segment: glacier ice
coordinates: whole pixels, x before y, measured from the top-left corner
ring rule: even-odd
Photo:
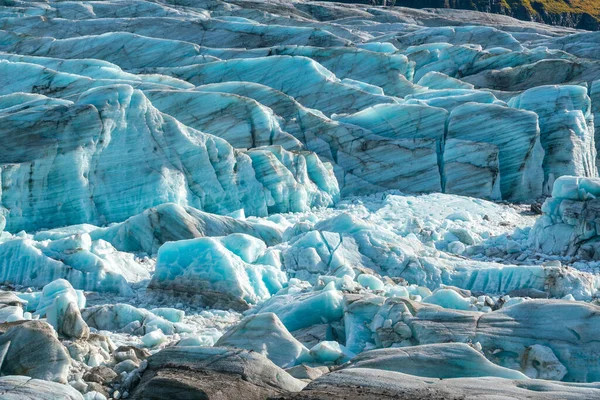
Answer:
[[[149,287],[157,292],[169,292],[191,297],[192,301],[208,306],[213,306],[243,310],[250,304],[255,304],[281,289],[288,279],[280,269],[273,266],[256,263],[259,254],[266,249],[265,244],[259,239],[243,234],[233,234],[223,237],[213,237],[193,239],[166,243],[158,251],[156,270]]]
[[[593,115],[591,109],[591,102],[585,87],[579,86],[544,86],[528,90],[508,102],[511,106],[536,112],[539,118],[540,128],[540,140],[545,152],[543,165],[544,169],[544,183],[547,194],[551,189],[553,180],[560,176],[571,175],[593,177],[597,176],[598,171],[595,164],[596,158],[596,149],[594,141]]]
[[[54,327],[58,334],[61,334],[71,338],[84,339],[89,335],[89,328],[81,316],[80,309],[85,307],[85,297],[81,291],[75,291],[69,283],[69,282],[63,279],[58,279],[44,286],[38,305],[36,309],[36,314],[40,316],[46,316],[48,323]]]
[[[597,260],[600,256],[598,249],[598,233],[596,222],[598,211],[597,198],[600,194],[600,178],[580,178],[572,176],[562,176],[555,181],[552,196],[545,201],[542,207],[543,214],[534,226],[530,235],[530,242],[533,247],[544,253],[571,256],[576,255],[585,259]]]
[[[517,371],[495,365],[488,360],[480,353],[469,345],[462,343],[441,343],[436,344],[399,348],[380,349],[365,352],[354,358],[348,368],[371,368],[405,373],[411,375],[443,379],[463,377],[492,376],[509,379],[526,379],[525,375]]]
[[[293,366],[300,362],[306,362],[310,360],[309,350],[301,343],[293,337],[279,319],[275,313],[264,312],[259,314],[251,315],[242,320],[240,323],[224,334],[215,344],[215,346],[226,347],[233,347],[256,351],[263,354],[277,365],[285,368]]]
[[[489,143],[498,147],[498,154],[500,190],[503,199],[508,199],[514,201],[536,198],[541,195],[541,174],[540,161],[544,159],[537,119],[535,114],[490,104],[465,104],[453,109],[449,117],[447,138]],[[501,125],[501,133],[495,130]]]
[[[36,140],[36,146],[21,155],[18,145],[2,155],[2,183],[6,189],[2,191],[1,202],[7,222],[6,230],[28,230],[87,222],[98,224],[121,221],[152,206],[167,202],[173,202],[215,212],[229,212],[243,208],[250,215],[264,215],[269,211],[302,211],[311,206],[331,205],[339,193],[331,171],[316,158],[309,155],[287,153],[282,149],[259,149],[246,153],[238,153],[227,142],[186,127],[171,117],[160,113],[141,92],[126,85],[91,90],[80,96],[77,103],[69,107],[60,106],[16,112],[3,116],[1,136],[9,135],[18,127],[23,132],[20,141]],[[21,196],[26,175],[33,167],[33,175],[47,178],[33,181],[31,201],[25,201]],[[61,126],[61,150],[52,151],[56,139],[47,136],[55,124]],[[45,180],[67,179],[69,186],[45,190]],[[144,170],[133,158],[145,159]],[[129,154],[124,164],[120,154],[124,151]],[[147,123],[145,118],[156,121],[156,125]],[[61,206],[66,197],[70,199],[66,206]],[[147,157],[146,150],[154,154]],[[36,196],[44,198],[37,201]]]
[[[382,385],[391,390],[441,391],[447,397],[482,397],[506,392],[516,398],[598,398],[597,313],[600,279],[597,220],[600,80],[597,34],[469,11],[421,9],[323,2],[128,0],[50,2],[5,2],[0,9],[0,235],[0,373],[29,375],[24,386],[6,375],[0,382],[13,395],[32,391],[45,396],[38,378],[67,383],[85,398],[142,398],[185,386],[185,391],[237,390],[236,395],[287,398],[311,381],[304,393],[319,394],[322,389],[352,397],[357,381],[368,398],[379,397]]]

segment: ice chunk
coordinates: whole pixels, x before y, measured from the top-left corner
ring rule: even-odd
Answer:
[[[546,200],[542,207],[543,215],[536,223],[529,235],[529,243],[533,248],[548,254],[566,255],[570,256],[577,255],[587,260],[594,259],[600,259],[598,229],[596,221],[600,208],[600,179],[566,176],[562,176],[555,181],[552,196]]]
[[[526,354],[524,356],[524,360],[526,361],[526,365],[524,369],[524,373],[532,378],[552,380],[562,380],[567,373],[568,372],[564,365],[559,361],[551,349],[545,346],[539,345],[536,344],[528,347]]]
[[[479,352],[469,345],[462,343],[443,343],[408,347],[372,350],[362,353],[352,360],[348,368],[369,368],[400,372],[411,375],[443,379],[467,377],[480,377],[491,376],[509,379],[527,379],[527,376],[520,372],[495,365],[489,361]]]
[[[263,242],[255,238],[242,234],[236,234],[219,238],[202,238],[165,243],[159,250],[156,270],[149,287],[158,292],[189,296],[200,303],[214,307],[245,309],[250,304],[255,304],[260,300],[266,299],[283,287],[288,277],[280,270],[272,266],[247,263],[256,261],[257,254],[264,250],[265,246]]]
[[[450,289],[440,289],[435,292],[431,295],[427,297],[422,300],[424,303],[435,304],[445,308],[460,310],[470,310],[473,308],[469,299],[463,297],[455,291]]]
[[[247,59],[224,61],[186,67],[172,68],[159,68],[157,72],[170,75],[184,80],[197,86],[206,84],[230,81],[250,82],[259,83],[273,88],[293,97],[300,103],[309,108],[315,108],[328,115],[345,112],[355,112],[367,107],[378,104],[395,102],[392,98],[380,95],[374,95],[344,84],[339,81],[333,73],[315,61],[305,57],[273,56]],[[302,80],[293,79],[294,71],[302,71]]]
[[[47,320],[56,330],[56,332],[69,338],[80,339],[84,339],[88,337],[89,333],[89,328],[81,316],[80,309],[85,307],[85,297],[81,291],[75,291],[68,281],[62,279],[58,279],[44,286],[40,300],[35,313],[40,316],[46,316]]]
[[[54,106],[0,115],[0,137],[13,137],[15,129],[22,133],[21,139],[27,146],[14,146],[0,158],[0,164],[5,165],[0,176],[3,187],[0,203],[9,231],[24,229],[31,230],[86,222],[98,225],[121,221],[150,207],[168,202],[191,206],[215,213],[226,213],[243,208],[247,215],[264,215],[269,211],[301,211],[317,205],[331,205],[337,198],[339,190],[332,171],[315,156],[308,153],[290,153],[280,148],[264,148],[247,153],[237,152],[224,140],[187,128],[171,117],[158,111],[141,92],[125,84],[94,89],[84,93],[72,107]],[[35,139],[54,131],[55,139],[64,144],[58,157],[48,149],[55,141],[43,141]],[[20,198],[26,176],[32,168],[35,177],[29,190],[31,197],[25,202]],[[48,176],[59,176],[63,184],[44,186]],[[95,144],[100,136],[108,138],[99,146]],[[133,160],[144,159],[143,166]],[[154,134],[162,139],[156,143]],[[87,162],[94,157],[96,163]]]
[[[598,173],[595,163],[596,157],[596,150],[594,142],[594,134],[593,115],[591,109],[591,101],[587,93],[587,89],[582,86],[567,85],[563,86],[544,86],[531,89],[510,100],[509,106],[536,112],[539,117],[541,143],[545,152],[543,165],[544,171],[544,189],[546,194],[551,193],[553,180],[564,175],[573,175],[587,177],[596,177]]]
[[[418,82],[419,85],[427,87],[432,90],[441,89],[474,89],[474,85],[459,80],[448,76],[442,73],[433,71],[424,75]]]
[[[316,363],[325,364],[342,364],[355,357],[355,354],[350,351],[344,346],[334,341],[325,341],[319,343],[310,349],[310,355],[314,358]]]
[[[175,323],[182,322],[185,315],[185,311],[172,308],[162,307],[160,308],[151,309],[150,312],[171,322]]]
[[[234,233],[244,233],[262,239],[266,244],[271,245],[278,243],[282,240],[281,231],[275,224],[268,224],[259,222],[241,221],[228,217],[207,213],[191,207],[184,207],[171,203],[167,203],[151,208],[138,215],[132,217],[122,223],[114,224],[109,227],[92,229],[90,235],[94,238],[108,241],[119,250],[130,252],[144,252],[148,254],[156,254],[160,246],[166,242],[206,236],[224,236]],[[50,231],[36,234],[36,238],[42,234],[47,235]]]
[[[465,43],[472,44],[478,44],[485,48],[503,47],[510,50],[519,51],[524,49],[515,38],[509,33],[501,31],[491,27],[481,26],[460,26],[458,27],[445,27],[423,28],[415,32],[398,37],[397,40],[398,44],[404,47],[426,44],[444,42],[442,43],[461,44]]]
[[[87,324],[95,329],[113,331],[121,331],[132,334],[142,335],[157,330],[170,335],[178,331],[178,325],[171,322],[144,309],[134,307],[128,304],[110,304],[112,305],[95,306],[84,309],[82,315]]]
[[[342,293],[336,290],[325,290],[322,291],[274,296],[251,311],[253,313],[264,313],[271,312],[276,314],[289,331],[294,331],[326,322],[338,321],[343,317],[344,311]]]
[[[224,93],[214,93],[195,91],[171,91],[145,91],[148,98],[157,109],[176,118],[180,122],[190,127],[216,136],[224,139],[235,147],[242,149],[272,145],[280,145],[288,150],[300,150],[304,148],[303,144],[291,135],[283,131],[273,111],[250,98]]]
[[[155,347],[166,341],[167,339],[164,334],[161,330],[157,330],[150,332],[145,335],[142,337],[142,341],[145,346],[150,348]]]
[[[457,139],[488,143],[497,146],[498,150],[500,174],[500,189],[503,199],[518,201],[537,198],[541,195],[542,166],[543,152],[541,147],[537,117],[534,113],[519,110],[515,110],[496,105],[480,104],[467,104],[454,109],[450,115],[448,125],[448,139]],[[503,134],[497,134],[500,126]],[[466,175],[466,180],[471,177]]]
[[[88,234],[70,236],[56,241],[39,242],[26,238],[14,237],[4,243],[0,243],[0,282],[13,282],[21,285],[41,287],[59,278],[67,279],[75,288],[85,290],[92,290],[116,292],[126,295],[132,293],[127,281],[136,281],[149,277],[148,270],[135,261],[133,255],[118,252],[109,244],[103,241],[91,242]]]
[[[276,314],[270,312],[251,315],[247,317],[227,332],[216,342],[215,346],[228,347],[233,347],[256,351],[262,354],[279,366],[283,368],[287,368],[295,365],[300,362],[305,362],[310,361],[307,348],[301,343],[293,337],[283,324]]]

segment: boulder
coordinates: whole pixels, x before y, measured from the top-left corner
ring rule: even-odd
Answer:
[[[263,400],[271,396],[279,396],[300,390],[306,385],[278,367],[261,354],[251,351],[216,347],[212,348],[200,347],[169,347],[155,354],[148,359],[148,366],[142,376],[141,381],[132,394],[132,398],[146,400],[172,398],[183,399],[199,399],[222,400],[241,398],[248,400]]]
[[[32,379],[25,376],[12,375],[0,377],[0,397],[5,400],[54,400],[58,399],[65,400],[83,400],[84,398],[79,392],[70,386],[38,379]]]
[[[341,370],[324,375],[308,384],[300,393],[277,397],[277,399],[312,400],[335,400],[339,399],[366,400],[376,399],[413,400],[436,400],[459,399],[464,400],[497,399],[565,400],[597,399],[600,394],[600,384],[574,384],[536,380],[514,380],[492,377],[444,379],[418,377],[397,372],[372,369],[353,368]]]
[[[71,358],[65,347],[58,341],[56,333],[50,325],[42,321],[34,320],[16,324],[0,324],[0,331],[5,331],[0,338],[0,346],[11,342],[0,370],[4,375],[24,375],[33,378],[62,383],[66,383],[71,362]]]

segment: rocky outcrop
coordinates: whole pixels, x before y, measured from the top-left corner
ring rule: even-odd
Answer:
[[[132,394],[132,399],[198,398],[214,400],[223,400],[235,398],[242,398],[250,400],[262,400],[268,397],[282,395],[301,390],[305,384],[291,376],[258,353],[224,348],[182,347],[171,347],[159,352],[148,359],[148,366],[143,375],[140,383]]]
[[[589,2],[590,9],[590,13],[582,11],[573,7],[569,1],[554,2],[560,4],[564,11],[555,11],[552,6],[556,6],[556,4],[547,5],[545,1],[531,2],[526,0],[511,2],[510,3],[491,0],[399,0],[392,0],[387,3],[398,6],[418,8],[447,8],[482,11],[483,12],[500,14],[509,16],[526,21],[536,21],[554,25],[558,25],[580,29],[593,30],[600,30],[600,15],[592,11],[597,2],[593,0]]]
[[[57,383],[39,379],[34,379],[24,376],[13,375],[0,377],[0,395],[3,399],[10,400],[53,400],[57,399],[72,400],[83,400],[84,398],[77,390],[67,385]]]
[[[26,322],[0,325],[0,329],[3,333],[0,337],[0,346],[9,344],[8,350],[2,363],[1,372],[7,375],[23,375],[33,378],[62,383],[66,383],[71,362],[71,358],[66,349],[59,341],[52,326],[42,321],[28,321]]]
[[[477,378],[435,379],[417,377],[396,372],[357,368],[338,371],[327,374],[311,382],[304,390],[297,394],[278,397],[276,399],[297,400],[334,400],[342,398],[349,398],[359,400],[381,399],[388,400],[435,400],[458,399],[505,398],[543,400],[577,400],[581,399],[594,400],[600,393],[600,388],[593,386],[534,380],[525,381],[496,378]]]

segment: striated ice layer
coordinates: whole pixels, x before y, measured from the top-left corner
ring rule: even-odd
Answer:
[[[273,56],[216,62],[193,66],[174,68],[160,68],[157,72],[172,76],[184,80],[197,86],[207,84],[234,81],[259,83],[280,91],[294,98],[305,107],[318,109],[328,115],[345,112],[354,112],[376,104],[395,103],[394,98],[382,95],[372,94],[345,84],[341,81],[330,71],[315,61],[306,57]],[[297,70],[303,71],[303,80],[299,81],[293,78]]]
[[[540,161],[544,158],[541,146],[537,118],[534,113],[511,109],[497,105],[481,104],[465,104],[454,109],[450,114],[447,138],[489,143],[498,147],[498,154],[500,189],[503,199],[518,201],[535,198],[541,196],[541,187],[542,171],[540,167]],[[497,131],[500,126],[502,131]]]
[[[600,178],[583,178],[564,176],[555,180],[552,196],[546,200],[542,207],[543,214],[534,226],[530,235],[530,241],[532,246],[542,252],[549,254],[554,254],[566,256],[577,256],[587,260],[600,260],[600,238],[596,221],[600,212],[600,203],[597,199],[600,195]]]
[[[540,140],[545,152],[543,165],[544,169],[544,188],[547,195],[551,192],[553,180],[560,176],[567,175],[594,177],[598,174],[596,163],[596,151],[594,133],[594,116],[591,109],[591,101],[585,88],[581,86],[546,86],[529,90],[511,100],[509,104],[514,107],[533,111],[538,114],[540,125]]]
[[[290,153],[280,148],[257,149],[244,153],[236,151],[225,141],[189,128],[153,107],[144,95],[130,86],[122,85],[91,90],[83,94],[76,103],[68,106],[58,105],[8,112],[2,116],[1,136],[7,138],[17,128],[22,132],[18,140],[36,143],[26,150],[16,145],[2,155],[0,161],[3,165],[1,179],[4,189],[0,197],[8,231],[40,229],[79,223],[104,224],[123,220],[152,206],[170,202],[224,214],[243,208],[248,215],[265,215],[269,212],[302,211],[312,206],[332,205],[339,193],[332,171],[312,154]]]

